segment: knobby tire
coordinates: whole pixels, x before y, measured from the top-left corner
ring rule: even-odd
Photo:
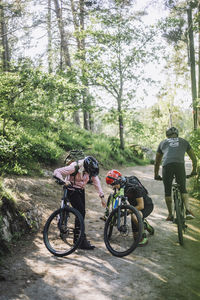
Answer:
[[[83,238],[84,234],[84,223],[83,218],[79,211],[71,207],[64,207],[66,208],[61,208],[53,212],[49,217],[44,227],[43,233],[43,237],[44,243],[49,252],[56,256],[61,257],[66,256],[74,252],[79,246]],[[80,229],[78,234],[74,240],[75,228],[75,220]]]
[[[183,245],[183,218],[182,220],[183,216],[181,210],[181,206],[180,199],[178,193],[175,193],[174,196],[175,209],[176,215],[176,221],[177,225],[178,233],[179,244],[182,245]]]
[[[104,231],[104,241],[107,248],[112,255],[119,257],[127,256],[133,251],[134,251],[142,237],[143,224],[141,216],[137,209],[130,205],[122,205],[111,212],[105,224]],[[134,214],[137,219],[138,223],[138,234],[136,239],[134,239],[131,221],[131,215]],[[117,227],[119,212],[120,211],[120,231],[118,228]],[[125,218],[126,211],[130,213],[126,216],[127,220]]]

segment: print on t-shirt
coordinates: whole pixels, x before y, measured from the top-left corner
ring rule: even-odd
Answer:
[[[169,146],[172,147],[178,147],[179,145],[179,139],[177,138],[170,138],[168,139],[169,143]]]

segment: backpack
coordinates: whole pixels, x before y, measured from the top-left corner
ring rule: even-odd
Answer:
[[[75,181],[75,176],[77,175],[79,168],[78,161],[85,158],[85,154],[84,154],[83,150],[70,150],[70,151],[67,155],[64,161],[65,164],[68,165],[75,161],[76,161],[75,172],[74,172],[70,175],[74,176],[74,183]]]
[[[125,177],[127,181],[126,185],[129,189],[129,186],[131,189],[131,186],[138,185],[141,187],[145,194],[149,194],[148,193],[147,189],[143,186],[139,179],[135,176],[128,176],[130,177]]]

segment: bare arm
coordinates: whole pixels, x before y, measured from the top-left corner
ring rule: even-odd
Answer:
[[[135,207],[136,209],[140,211],[144,209],[144,202],[143,197],[139,197],[141,198],[136,198],[137,204]]]
[[[156,156],[154,167],[154,178],[156,178],[159,174],[159,170],[163,155],[164,154],[162,154],[158,152],[157,151]]]
[[[196,174],[194,173],[196,173],[197,165],[197,161],[196,156],[192,148],[190,148],[187,152],[187,153],[192,161],[192,168],[193,166],[192,173]]]
[[[98,176],[94,177],[92,177],[93,185],[94,183],[95,188],[99,194],[99,195],[101,199],[101,203],[103,207],[106,207],[106,202],[104,198],[104,194],[102,189],[100,181]]]

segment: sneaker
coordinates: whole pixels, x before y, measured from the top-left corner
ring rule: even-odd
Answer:
[[[148,243],[148,239],[145,233],[143,233],[142,238],[138,245],[138,247],[142,247],[147,245]]]
[[[93,245],[91,245],[90,240],[89,242],[86,238],[86,236],[82,241],[78,248],[80,249],[87,250],[94,250],[95,246]]]
[[[168,216],[166,219],[166,221],[172,221],[173,223],[173,216],[169,215]]]
[[[144,229],[148,231],[150,235],[153,235],[154,233],[154,228],[150,225],[146,219],[145,218],[143,222],[144,224]]]
[[[190,220],[195,218],[194,214],[190,211],[188,210],[186,210],[186,220]]]

